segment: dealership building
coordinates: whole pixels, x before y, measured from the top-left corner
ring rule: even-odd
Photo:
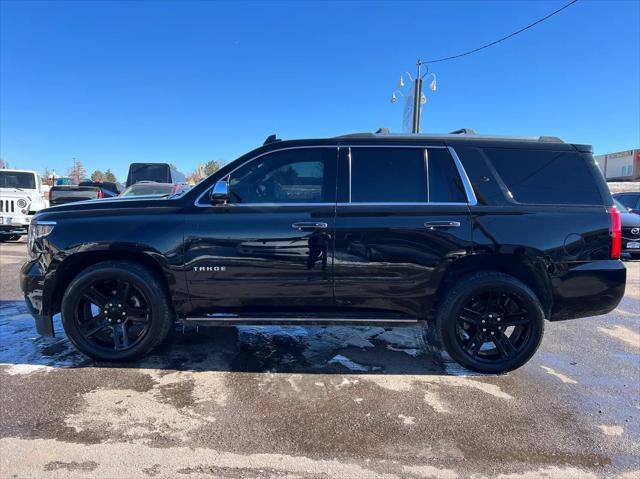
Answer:
[[[604,177],[609,181],[631,181],[640,179],[640,149],[630,150],[602,155],[595,156],[595,159]]]

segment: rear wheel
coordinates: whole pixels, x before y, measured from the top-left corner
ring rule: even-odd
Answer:
[[[544,327],[544,314],[538,298],[526,285],[511,276],[496,272],[484,272],[474,274],[462,279],[447,295],[438,310],[435,331],[437,339],[453,359],[468,369],[484,373],[500,373],[515,369],[526,363],[534,354],[541,343]]]
[[[137,264],[118,261],[110,261],[94,265],[81,272],[68,287],[62,300],[62,323],[69,338],[80,351],[95,359],[110,361],[125,361],[140,357],[148,353],[165,339],[172,325],[174,316],[165,287],[152,272]]]

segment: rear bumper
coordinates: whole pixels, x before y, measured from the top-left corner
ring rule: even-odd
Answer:
[[[40,269],[40,265],[38,261],[26,262],[21,268],[20,281],[20,285],[24,295],[26,304],[29,311],[35,320],[37,332],[41,335],[48,336],[54,336],[53,321],[51,311],[51,302],[46,293],[45,284],[46,280],[44,272]]]
[[[553,305],[550,320],[555,321],[601,315],[606,314],[615,309],[624,296],[626,280],[626,269],[621,260],[604,260],[574,265],[570,265],[561,273],[551,280],[554,293]]]

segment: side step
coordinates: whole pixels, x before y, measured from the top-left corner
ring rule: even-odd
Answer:
[[[291,325],[326,326],[331,325],[380,326],[408,326],[417,324],[418,320],[414,318],[388,317],[327,317],[307,316],[297,317],[285,316],[281,317],[251,316],[244,316],[229,314],[214,314],[201,317],[187,317],[182,319],[183,324],[187,325],[202,326],[221,326],[254,325]]]

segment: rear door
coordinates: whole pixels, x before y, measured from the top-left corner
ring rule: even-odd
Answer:
[[[336,209],[335,276],[336,308],[366,314],[375,314],[399,319],[420,317],[430,306],[441,278],[449,263],[471,252],[471,233],[469,207],[459,165],[446,147],[402,146],[341,146],[340,151],[338,182],[338,204]]]

